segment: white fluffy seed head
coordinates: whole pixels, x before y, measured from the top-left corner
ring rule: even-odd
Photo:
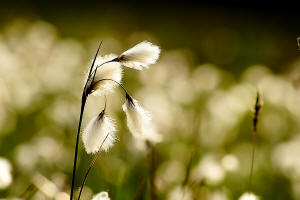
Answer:
[[[127,120],[127,125],[129,129],[133,136],[138,138],[139,139],[150,141],[150,142],[155,143],[161,141],[161,135],[159,135],[156,131],[154,126],[153,126],[150,113],[140,106],[137,100],[133,99],[132,97],[127,94],[126,95],[126,100],[122,107],[124,112],[125,112]]]
[[[92,86],[91,93],[95,95],[103,95],[108,94],[112,92],[114,88],[118,86],[115,82],[107,80],[101,81],[99,80],[106,79],[112,79],[120,83],[121,83],[122,75],[122,68],[119,62],[110,62],[108,63],[103,65],[98,68],[97,71],[95,78],[92,84],[91,83]],[[103,57],[98,57],[95,63],[94,68],[95,69],[97,65],[98,66],[105,62],[109,61],[117,57],[116,55],[111,54]]]
[[[155,64],[155,63],[159,57],[160,52],[160,48],[157,46],[147,41],[144,41],[124,52],[119,56],[119,62],[126,67],[132,68],[134,69],[141,70],[144,68],[148,68],[150,64]]]
[[[93,196],[92,200],[110,200],[110,198],[108,194],[108,192],[101,192]]]
[[[91,153],[95,153],[100,150],[108,151],[113,145],[116,139],[116,129],[115,124],[112,119],[102,112],[98,115],[98,116],[94,117],[84,130],[82,135],[82,139],[85,149],[88,154]]]

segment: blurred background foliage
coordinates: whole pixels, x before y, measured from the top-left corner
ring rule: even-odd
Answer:
[[[300,60],[296,40],[299,33],[300,22],[291,8],[244,6],[205,4],[146,4],[139,5],[98,3],[47,3],[38,1],[29,3],[1,3],[0,12],[0,184],[0,197],[22,197],[28,199],[67,199],[70,187],[73,154],[80,104],[80,97],[85,75],[100,41],[104,41],[100,54],[119,53],[146,39],[163,48],[158,63],[141,72],[125,68],[123,83],[133,95],[146,108],[152,112],[154,122],[164,139],[154,147],[155,165],[154,182],[158,199],[185,200],[195,199],[224,200],[238,199],[246,191],[250,165],[252,122],[252,114],[257,88],[261,93],[264,102],[259,122],[257,144],[253,181],[253,192],[263,200],[300,199],[300,90]],[[150,199],[148,152],[144,145],[134,140],[128,131],[121,107],[125,98],[121,90],[108,97],[108,113],[116,119],[119,140],[109,153],[102,153],[90,175],[84,190],[83,199],[90,199],[92,195],[101,191],[108,191],[111,199]],[[89,97],[83,126],[103,108],[104,102],[102,97]],[[76,185],[80,184],[91,158],[81,145]]]

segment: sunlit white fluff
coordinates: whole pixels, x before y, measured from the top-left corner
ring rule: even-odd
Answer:
[[[102,112],[101,114],[91,120],[91,121],[87,126],[83,132],[82,136],[82,140],[87,153],[95,153],[100,150],[100,146],[101,150],[108,151],[113,145],[116,138],[115,134],[116,132],[115,124],[112,119]],[[102,147],[101,147],[102,142],[103,143]]]
[[[92,200],[110,200],[110,198],[108,194],[108,192],[101,192],[93,196]]]
[[[126,67],[132,68],[134,69],[141,70],[144,68],[148,68],[149,64],[154,64],[159,57],[160,52],[160,48],[157,46],[147,41],[144,41],[124,52],[119,56],[119,62],[125,66]]]
[[[238,200],[259,200],[259,197],[252,193],[245,192],[247,193],[242,194],[242,196],[240,196]]]
[[[12,182],[11,166],[10,162],[6,159],[2,158],[0,158],[0,189],[7,188]]]
[[[127,121],[127,125],[130,131],[133,135],[134,136],[138,138],[138,139],[147,140],[151,142],[159,142],[161,139],[161,135],[159,135],[156,131],[154,126],[153,126],[150,113],[147,111],[142,107],[140,105],[137,100],[134,99],[127,94],[126,95],[126,100],[122,107],[124,112],[126,113]]]
[[[95,95],[103,95],[111,93],[116,86],[118,86],[115,82],[107,80],[103,81],[99,80],[106,79],[112,79],[120,83],[121,83],[122,75],[122,68],[119,62],[110,62],[108,63],[103,65],[98,68],[95,78],[92,84],[92,89],[91,93]],[[111,54],[103,57],[98,57],[95,63],[94,68],[94,69],[98,66],[105,62],[109,61],[117,57],[116,55]]]

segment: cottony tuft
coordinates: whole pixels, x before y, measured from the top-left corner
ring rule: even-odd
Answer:
[[[105,114],[103,110],[98,116],[92,119],[83,132],[82,136],[82,140],[86,151],[88,154],[91,153],[95,153],[100,150],[108,151],[113,145],[116,139],[115,135],[116,131],[115,124],[112,119]]]
[[[144,68],[148,68],[150,64],[155,64],[160,54],[160,48],[157,46],[147,41],[144,41],[124,52],[120,55],[117,59],[120,63],[126,67],[132,68],[134,69],[141,70]]]

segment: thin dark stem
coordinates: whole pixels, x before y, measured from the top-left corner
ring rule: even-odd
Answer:
[[[192,152],[190,156],[190,158],[187,164],[185,176],[184,180],[182,184],[183,191],[182,198],[183,199],[186,193],[186,186],[188,185],[189,181],[190,174],[192,162],[194,156],[194,152]]]
[[[134,197],[134,200],[138,200],[142,199],[142,196],[144,192],[147,180],[146,178],[143,178],[140,183],[138,189],[137,187],[136,193]]]
[[[112,62],[115,62],[115,59],[111,60],[110,60],[103,63],[97,66],[96,66],[95,70],[90,74],[93,74],[93,79],[92,79],[93,81],[97,72],[98,68],[105,64]]]
[[[73,198],[74,187],[75,185],[76,171],[77,159],[78,151],[79,139],[80,131],[82,120],[83,115],[86,102],[87,97],[86,96],[82,96],[82,99],[81,108],[79,122],[77,132],[76,143],[74,157],[73,171],[72,178],[72,183],[70,196],[70,200],[74,199]]]
[[[96,66],[95,72],[101,65],[111,62],[119,62],[119,58],[118,60],[119,57],[117,57],[113,59],[105,62],[102,64],[98,66]]]
[[[101,144],[100,148],[96,153],[94,156],[94,157],[86,173],[83,181],[81,186],[78,198],[78,200],[80,200],[81,195],[83,190],[83,188],[86,182],[87,178],[89,174],[89,173],[94,165],[100,153],[102,147],[104,143],[109,135],[109,133],[108,133],[105,138]]]
[[[155,154],[153,146],[149,141],[146,141],[147,147],[148,145],[149,155],[149,164],[150,172],[149,176],[150,182],[150,190],[151,200],[155,200],[157,199],[156,196],[156,191],[154,181],[155,164]]]
[[[118,56],[117,58],[107,61],[97,66],[96,67],[93,72],[91,67],[91,69],[89,74],[89,78],[92,74],[93,78],[91,79],[91,83],[93,83],[97,72],[98,68],[105,64],[112,62],[119,62],[117,60]],[[102,44],[102,41],[101,42]]]
[[[88,83],[90,80],[91,75],[93,70],[96,59],[98,55],[98,53],[101,47],[103,41],[101,41],[99,45],[95,56],[93,60],[93,62],[90,68],[87,80],[86,81],[83,91],[84,91],[84,95],[87,96],[89,95],[87,93],[86,95],[86,91],[87,89]],[[93,81],[95,76],[96,75],[94,75],[92,80],[90,81]],[[98,68],[97,66],[96,70]]]
[[[129,94],[129,93],[124,86],[120,83],[112,79],[102,79],[96,82],[107,81],[112,81],[118,84],[125,92],[125,93]]]
[[[102,44],[102,40],[101,43],[100,43],[95,56],[93,60],[93,62],[90,68],[88,77],[85,84],[83,91],[81,103],[80,115],[79,120],[77,132],[75,149],[74,158],[73,170],[72,175],[72,181],[70,195],[70,200],[73,200],[73,196],[75,183],[76,175],[76,170],[78,151],[79,141],[80,131],[83,115],[86,102],[88,94],[87,93],[87,88],[94,65],[99,51]]]
[[[248,188],[248,192],[251,192],[251,188],[252,180],[253,173],[254,163],[255,157],[256,141],[256,130],[253,131],[252,140],[253,144],[252,145],[251,160],[250,172],[249,177]]]
[[[26,196],[29,196],[26,194],[29,194],[35,191],[33,190],[36,190],[36,187],[34,186],[35,185],[31,183],[26,189],[20,196],[20,198],[25,198],[26,200]]]
[[[260,94],[257,90],[257,94],[256,101],[254,109],[253,124],[252,141],[252,149],[251,162],[249,178],[248,187],[248,192],[251,192],[251,188],[253,172],[254,164],[255,157],[256,143],[257,127],[259,114],[261,110],[262,104],[260,96]]]
[[[190,158],[187,164],[185,176],[184,180],[182,184],[183,188],[184,187],[188,184],[190,175],[191,168],[194,155],[194,151],[192,152],[191,153]]]

